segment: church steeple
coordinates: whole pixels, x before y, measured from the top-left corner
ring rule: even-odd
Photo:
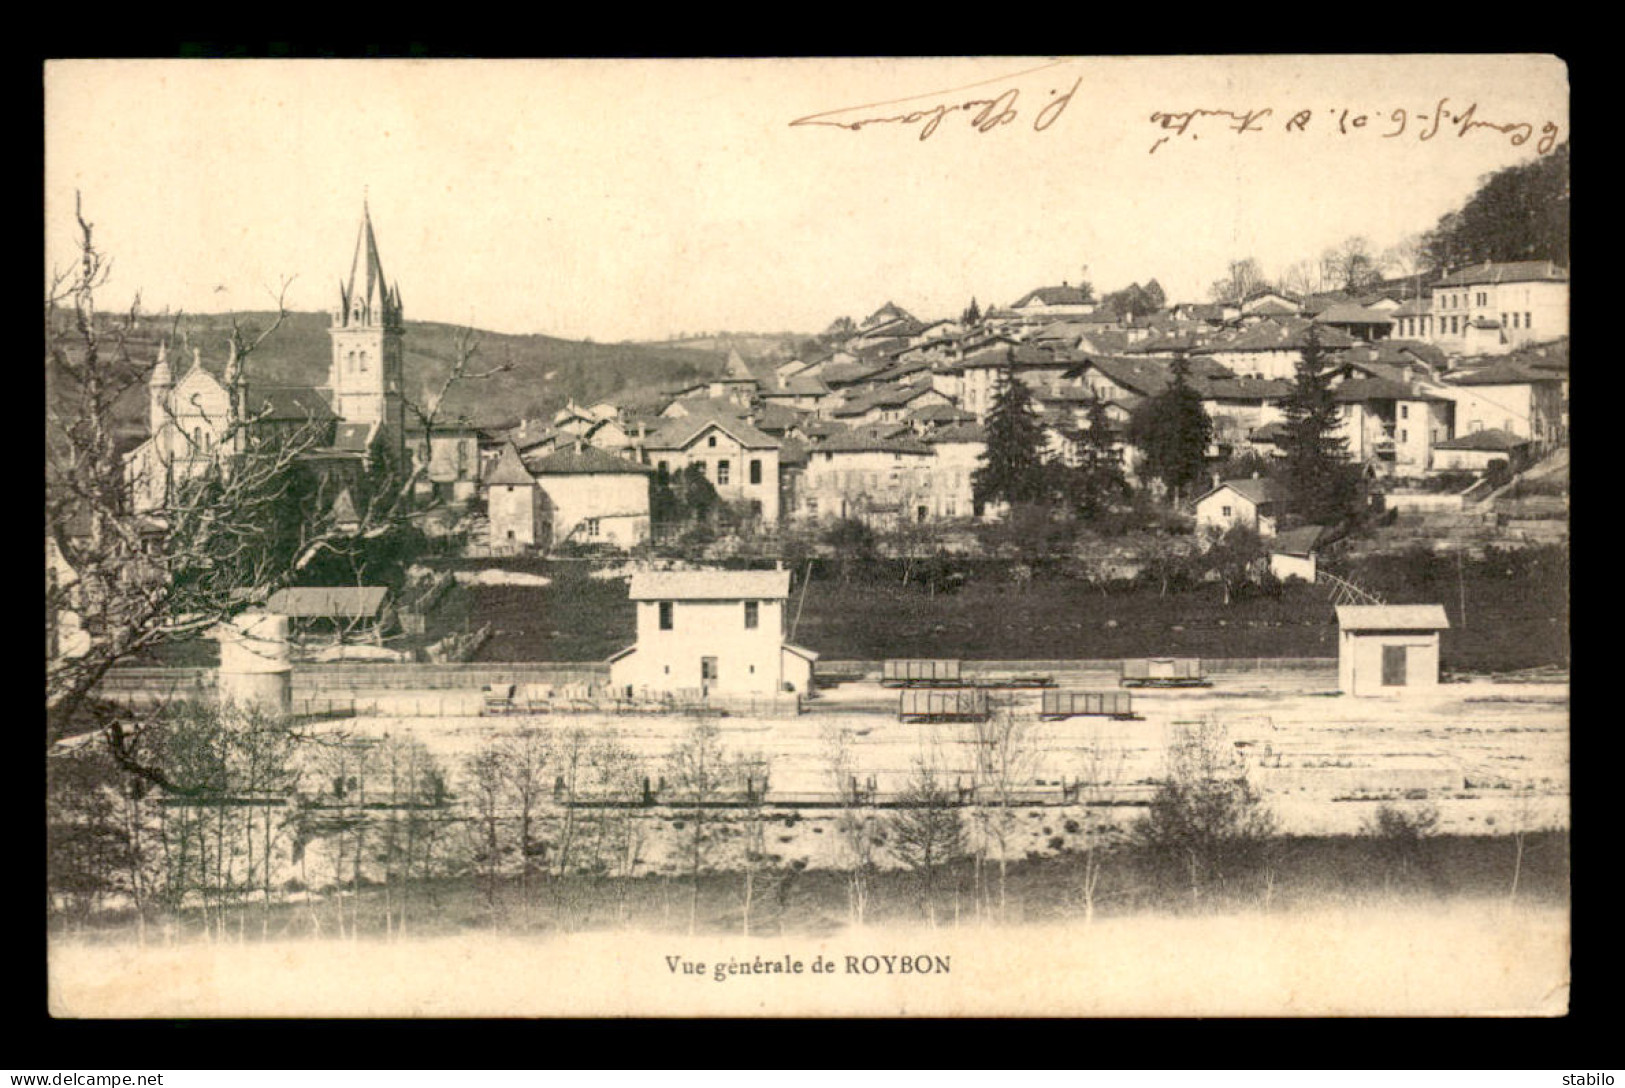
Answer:
[[[362,222],[359,229],[348,284],[340,284],[342,324],[346,326],[365,325],[379,325],[392,328],[400,326],[401,309],[398,285],[391,287],[384,276],[368,202],[364,197]]]
[[[402,377],[404,323],[399,291],[385,279],[368,203],[364,198],[362,218],[355,245],[349,280],[340,284],[340,304],[329,330],[333,351],[329,385],[333,392],[333,408],[344,422],[373,424],[388,436],[388,444],[399,452],[404,436]]]

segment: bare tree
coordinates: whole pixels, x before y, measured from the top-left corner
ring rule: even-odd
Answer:
[[[743,783],[744,801],[740,823],[742,835],[740,854],[743,876],[742,935],[749,937],[758,876],[774,867],[774,859],[768,850],[766,838],[766,797],[770,764],[765,754],[757,752],[744,754],[736,758],[732,777],[736,783]]]
[[[1371,248],[1369,240],[1362,236],[1350,236],[1339,245],[1324,251],[1321,260],[1322,273],[1335,289],[1351,292],[1358,291],[1381,279],[1381,267]]]
[[[533,874],[544,865],[540,858],[546,848],[537,835],[539,810],[549,788],[544,775],[554,765],[553,737],[548,730],[527,726],[502,738],[493,745],[498,771],[501,777],[501,795],[509,808],[517,814],[517,836],[521,906],[524,920],[528,923],[531,908]],[[566,851],[562,845],[558,851],[562,858]],[[572,810],[566,806],[567,817]]]
[[[47,746],[73,732],[102,731],[121,766],[168,790],[173,787],[157,766],[134,759],[135,736],[146,723],[92,697],[109,668],[166,641],[200,635],[291,583],[324,554],[351,551],[398,528],[414,513],[411,499],[418,470],[390,464],[379,450],[359,482],[313,468],[309,454],[329,441],[330,423],[312,407],[305,418],[273,419],[270,402],[255,399],[247,381],[249,359],[285,323],[287,280],[275,291],[276,313],[262,329],[251,330],[233,317],[220,384],[225,394],[221,404],[188,406],[200,424],[123,456],[120,447],[130,394],[146,386],[157,364],[137,302],[121,316],[97,311],[97,293],[110,281],[111,263],[95,242],[93,227],[76,202],[78,250],[73,264],[52,274],[45,307],[47,394],[47,548],[58,556],[47,598],[48,628],[71,612],[77,633],[69,646],[49,637],[46,677]],[[456,381],[485,376],[469,369],[477,344],[465,333],[444,381],[414,411],[431,437],[446,390]],[[342,524],[327,515],[339,491],[352,484],[355,518]],[[178,425],[175,409],[167,400],[154,423],[163,432]],[[165,453],[170,438],[181,453]]]
[[[595,881],[608,881],[613,893],[617,923],[626,923],[626,901],[631,881],[642,865],[646,836],[643,817],[629,802],[640,795],[642,765],[636,756],[612,733],[596,740],[589,754],[590,782],[604,804],[597,809],[588,830],[592,844],[590,874]]]
[[[1228,261],[1225,276],[1210,285],[1210,297],[1213,302],[1220,303],[1230,302],[1239,304],[1255,291],[1269,286],[1258,261],[1253,257]]]
[[[685,737],[670,754],[667,760],[677,814],[685,825],[686,853],[691,883],[689,929],[690,934],[696,931],[701,875],[711,860],[718,840],[717,822],[711,810],[724,791],[733,785],[735,770],[721,744],[719,730],[711,719],[698,718]]]
[[[486,744],[463,759],[463,791],[471,802],[473,818],[465,825],[469,832],[469,847],[477,882],[484,894],[489,917],[494,925],[499,916],[499,901],[504,855],[509,850],[502,827],[506,783],[505,760],[500,748],[495,742]]]
[[[966,837],[958,801],[929,760],[916,760],[914,772],[899,799],[899,809],[890,821],[890,841],[893,854],[913,874],[927,920],[934,927],[936,923],[936,898],[943,870],[963,858],[966,851]]]
[[[383,869],[384,921],[386,935],[403,935],[407,932],[414,889],[431,875],[444,813],[449,800],[444,772],[437,759],[420,740],[409,736],[389,736],[377,747],[376,756],[381,784],[380,795],[385,807],[381,818],[379,860]]]
[[[1277,276],[1277,283],[1281,289],[1302,299],[1325,292],[1328,286],[1323,265],[1317,260],[1301,259],[1285,267]]]
[[[1421,277],[1428,267],[1424,237],[1420,234],[1409,234],[1384,251],[1380,259],[1382,269],[1410,281],[1409,295],[1413,298],[1421,298]]]
[[[1122,776],[1127,754],[1122,746],[1105,739],[1097,732],[1092,732],[1079,751],[1079,776],[1076,798],[1080,805],[1078,832],[1082,840],[1081,861],[1076,884],[1077,897],[1082,906],[1086,922],[1093,922],[1099,884],[1106,858],[1105,838],[1113,825],[1103,812]]]
[[[972,749],[973,781],[976,788],[976,804],[974,820],[984,842],[996,848],[998,871],[998,917],[1007,918],[1007,871],[1011,842],[1019,823],[1015,807],[1018,788],[1032,778],[1037,768],[1041,748],[1037,720],[1031,716],[1017,713],[1011,705],[998,708],[984,720],[968,723],[966,740]]]
[[[823,739],[826,765],[830,783],[842,803],[836,826],[839,846],[839,862],[846,876],[850,920],[853,926],[863,926],[869,898],[875,848],[881,833],[867,785],[859,780],[860,768],[855,749],[856,741],[850,728],[831,727],[826,729]]]
[[[1222,722],[1210,715],[1198,722],[1174,725],[1167,745],[1167,770],[1147,813],[1135,828],[1136,839],[1154,855],[1185,870],[1193,905],[1200,902],[1202,890],[1208,883],[1220,883],[1262,862],[1276,822],[1250,781]]]

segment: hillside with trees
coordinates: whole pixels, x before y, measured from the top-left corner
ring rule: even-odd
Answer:
[[[647,395],[652,407],[657,393],[720,373],[724,360],[720,354],[686,347],[653,347],[566,340],[542,335],[514,335],[475,330],[476,355],[481,369],[507,368],[486,380],[452,387],[441,409],[443,417],[494,425],[550,414],[571,399],[587,405],[611,396],[635,399]],[[326,382],[331,358],[328,314],[290,312],[256,350],[247,378],[257,384],[318,386]],[[188,365],[194,347],[209,361],[223,356],[236,319],[244,337],[254,338],[278,319],[273,311],[232,314],[141,315],[128,343],[137,360],[155,354],[160,340],[168,340],[172,359]],[[404,340],[406,396],[420,404],[429,390],[438,390],[457,356],[460,328],[444,323],[407,321]],[[121,397],[116,414],[123,431],[142,433],[146,420],[145,388],[131,388]]]
[[[1507,168],[1488,175],[1461,209],[1445,214],[1424,240],[1425,259],[1435,268],[1456,268],[1487,261],[1503,262],[1548,259],[1566,268],[1569,262],[1570,204],[1569,143],[1565,141],[1551,152],[1528,163]]]

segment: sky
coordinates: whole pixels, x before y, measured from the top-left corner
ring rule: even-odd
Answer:
[[[860,319],[890,299],[921,317],[957,316],[970,300],[1007,306],[1035,287],[1088,279],[1099,293],[1156,277],[1172,301],[1203,301],[1230,259],[1254,256],[1269,275],[1357,234],[1381,251],[1463,204],[1485,173],[1528,160],[1569,136],[1567,69],[1552,56],[809,59],[621,61],[57,61],[46,64],[46,274],[72,260],[74,193],[115,267],[98,305],[200,313],[269,308],[284,278],[291,310],[330,310],[349,270],[364,199],[370,208],[385,273],[399,285],[407,318],[611,342],[717,330],[817,332],[842,315]]]

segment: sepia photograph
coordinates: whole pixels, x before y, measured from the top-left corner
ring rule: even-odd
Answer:
[[[1570,984],[1569,73],[1554,55],[1394,55],[664,59],[54,60],[44,63],[47,1009],[53,1018],[1080,1017],[1565,1016]]]

